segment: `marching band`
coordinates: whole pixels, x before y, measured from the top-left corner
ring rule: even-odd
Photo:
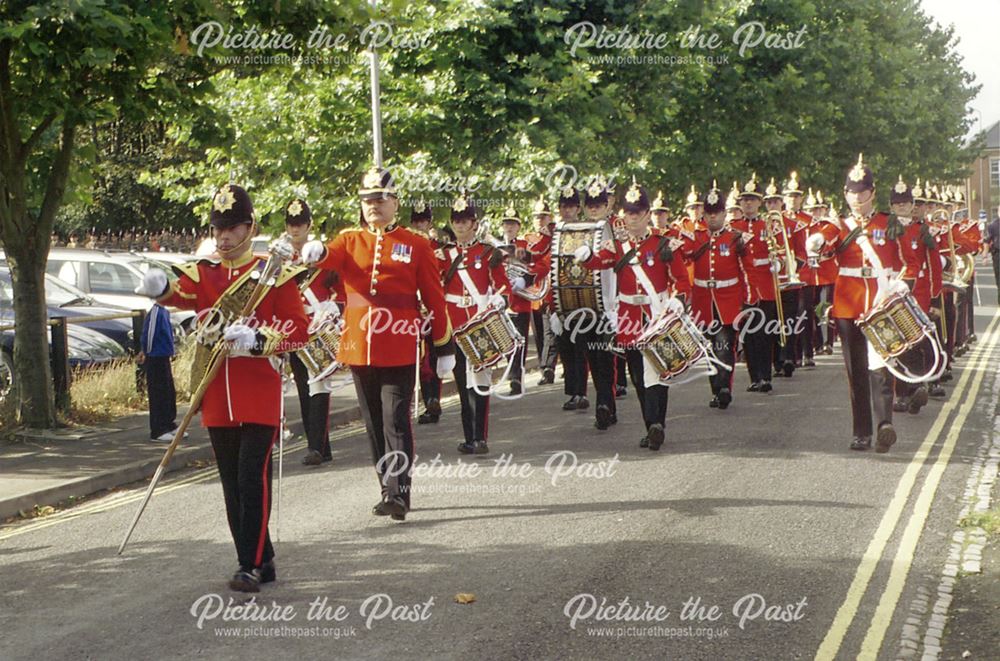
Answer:
[[[201,311],[194,379],[210,379],[200,408],[216,454],[239,567],[229,584],[233,590],[252,591],[276,577],[268,528],[271,497],[271,450],[281,428],[283,356],[287,355],[298,390],[309,449],[303,464],[329,462],[329,379],[338,369],[351,372],[382,493],[372,512],[402,522],[410,510],[415,386],[419,383],[424,409],[417,422],[436,423],[440,417],[441,379],[452,373],[459,395],[463,433],[459,453],[487,454],[490,395],[516,399],[527,392],[525,361],[529,331],[535,339],[541,385],[555,382],[557,357],[562,364],[566,410],[588,409],[588,374],[595,386],[595,428],[606,431],[617,422],[616,384],[620,383],[619,361],[628,367],[645,431],[639,447],[657,451],[666,444],[668,389],[708,376],[712,409],[730,408],[738,360],[750,373],[749,393],[767,394],[778,375],[788,384],[797,367],[810,367],[840,339],[849,387],[853,426],[850,450],[887,452],[896,440],[892,412],[918,413],[950,377],[952,363],[976,340],[972,325],[973,257],[983,249],[978,225],[963,216],[960,192],[899,177],[891,189],[889,213],[876,210],[874,174],[860,155],[844,180],[845,214],[818,190],[802,191],[796,171],[779,187],[773,178],[764,186],[755,172],[726,194],[714,183],[702,195],[692,186],[682,215],[673,219],[660,191],[654,200],[634,178],[618,200],[613,183],[599,177],[580,191],[569,185],[558,192],[555,214],[543,194],[533,204],[526,234],[516,207],[503,208],[501,240],[483,241],[483,208],[463,191],[451,202],[449,227],[431,239],[433,212],[422,200],[413,204],[409,228],[397,224],[401,196],[388,169],[371,168],[358,191],[362,220],[326,243],[309,238],[313,220],[306,200],[294,199],[285,208],[286,235],[271,244],[271,259],[282,264],[275,274],[262,274],[263,259],[249,252],[257,220],[247,191],[230,183],[214,196],[210,218],[219,257],[176,266],[176,279],[150,268],[140,290],[160,302]],[[227,348],[221,369],[206,371],[221,345]],[[250,294],[264,286],[249,315],[239,315]]]

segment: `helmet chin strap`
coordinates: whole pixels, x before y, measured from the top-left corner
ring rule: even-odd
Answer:
[[[250,244],[253,236],[255,235],[256,223],[252,221],[251,227],[244,240],[232,248],[224,252],[220,249],[217,248],[221,258],[230,261],[239,256],[244,252],[246,247]]]

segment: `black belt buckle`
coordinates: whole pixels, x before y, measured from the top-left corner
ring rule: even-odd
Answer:
[[[872,268],[869,266],[863,266],[861,269],[861,277],[866,278],[870,278],[872,275]]]
[[[706,282],[707,288],[708,288],[712,289],[717,288],[717,282],[715,279],[711,279]]]

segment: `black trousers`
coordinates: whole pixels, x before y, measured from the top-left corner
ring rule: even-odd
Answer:
[[[771,333],[774,329],[777,316],[775,301],[762,301],[753,306],[758,311],[751,313],[747,313],[745,308],[743,317],[748,331],[743,337],[743,343],[749,375],[751,382],[770,381],[772,377],[771,366],[776,338]]]
[[[852,409],[853,435],[857,437],[871,437],[873,433],[872,416],[874,410],[877,426],[892,422],[893,378],[885,368],[872,371],[868,369],[867,340],[853,319],[838,318],[837,322],[848,379]]]
[[[436,348],[432,342],[426,339],[424,344],[426,353],[423,359],[427,363],[428,370],[421,369],[420,392],[421,398],[426,408],[428,402],[434,399],[440,400],[442,383],[436,372],[437,358]]]
[[[798,298],[799,294],[797,290],[787,290],[780,293],[782,304],[783,318],[779,320],[785,331],[785,345],[781,345],[781,332],[775,332],[772,336],[773,359],[776,367],[780,367],[786,361],[795,362],[795,344],[797,340],[797,320],[799,311]],[[777,320],[777,310],[775,306],[775,317]]]
[[[529,327],[531,323],[531,312],[523,312],[510,315],[515,327],[525,341],[514,353],[511,359],[512,363],[509,377],[511,382],[521,382],[523,378],[523,367],[526,356]]]
[[[817,347],[824,345],[833,347],[836,337],[836,323],[834,318],[828,313],[825,325],[821,318],[817,317],[814,346]],[[834,294],[834,284],[816,286],[816,293],[815,304],[822,302],[827,303],[832,306]]]
[[[665,425],[665,419],[667,411],[669,387],[659,384],[654,384],[647,387],[644,383],[644,372],[642,352],[638,349],[630,348],[625,351],[625,359],[633,386],[636,391],[646,429],[655,424]]]
[[[713,310],[713,322],[706,331],[706,336],[711,343],[714,354],[721,361],[730,367],[729,371],[719,366],[717,373],[709,377],[712,394],[717,395],[724,388],[731,390],[734,376],[736,348],[736,335],[733,325],[721,324],[717,311]],[[769,359],[764,361],[769,366]],[[746,348],[746,339],[744,345]]]
[[[926,373],[933,365],[933,351],[931,347],[931,341],[925,338],[922,342],[910,350],[901,355],[898,359],[911,373],[918,374]],[[899,379],[894,379],[895,383],[894,390],[897,397],[910,397],[923,383],[912,383]]]
[[[154,439],[166,433],[174,431],[177,427],[175,420],[177,414],[175,385],[173,379],[170,357],[153,357],[147,356],[144,361],[149,407],[150,437]]]
[[[290,356],[290,362],[299,397],[302,421],[309,449],[319,452],[323,457],[328,458],[333,457],[329,440],[329,417],[330,397],[329,393],[309,394],[309,374],[306,366],[294,351]]]
[[[278,431],[276,427],[246,423],[238,427],[209,427],[208,429],[224,494],[228,523],[236,549],[240,567],[247,570],[258,567],[275,557],[268,531],[269,517],[272,499],[272,450]]]
[[[463,352],[459,350],[456,354],[456,365],[453,373],[461,404],[461,417],[465,442],[470,443],[478,440],[487,441],[489,408],[490,399],[489,395],[482,395],[467,386],[467,376],[466,372],[467,360]]]
[[[942,344],[948,359],[949,367],[952,363],[953,350],[955,345],[957,320],[956,314],[955,297],[955,293],[948,291],[944,291],[941,296],[943,297],[942,312],[944,319],[944,327],[942,327],[942,319],[937,319],[937,327],[939,336],[942,340]]]
[[[572,342],[570,333],[564,328],[562,333],[556,337],[558,352],[561,361],[564,367],[564,393],[568,396],[587,396],[587,378],[588,368],[585,348],[578,342]]]
[[[585,353],[596,395],[596,406],[604,405],[608,407],[612,413],[616,414],[615,395],[615,355],[610,349],[612,338],[598,333],[594,330],[577,333],[575,342],[578,346],[578,351],[582,349]],[[568,331],[564,329],[564,335]]]
[[[391,367],[359,366],[351,367],[357,395],[370,443],[373,461],[381,485],[382,499],[400,498],[409,508],[411,478],[410,473],[414,457],[414,446],[410,412],[415,380],[415,364]]]

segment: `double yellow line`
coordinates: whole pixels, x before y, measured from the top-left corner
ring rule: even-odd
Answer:
[[[876,659],[912,564],[914,553],[943,473],[950,459],[963,424],[973,406],[984,376],[984,369],[1000,337],[996,330],[1000,317],[995,312],[979,345],[975,363],[965,368],[954,390],[942,408],[918,450],[907,467],[871,541],[862,558],[846,596],[815,656],[818,661],[827,661],[835,658],[856,615],[863,597],[892,534],[901,518],[918,476],[953,411],[961,404],[936,460],[929,471],[915,502],[913,511],[901,536],[900,543],[892,563],[888,580],[866,634],[858,659]]]

